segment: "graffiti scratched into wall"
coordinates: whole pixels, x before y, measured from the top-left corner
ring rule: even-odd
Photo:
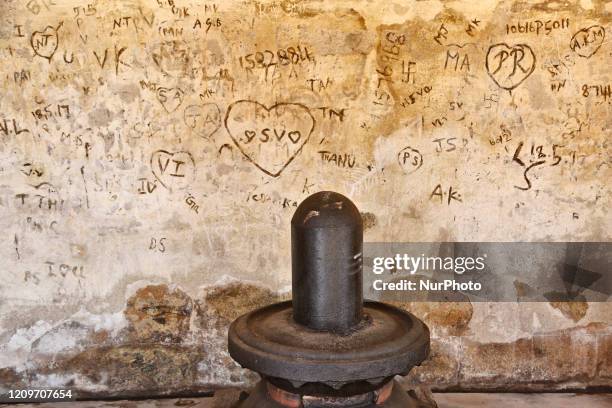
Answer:
[[[348,195],[367,211],[366,240],[381,241],[610,240],[610,218],[605,209],[610,207],[612,102],[610,5],[603,2],[529,2],[483,1],[479,7],[454,7],[439,1],[421,1],[408,8],[401,2],[340,2],[332,7],[313,1],[268,1],[150,0],[110,1],[10,0],[0,3],[0,206],[3,235],[0,247],[0,307],[7,316],[50,304],[62,316],[106,298],[99,310],[120,310],[134,282],[171,282],[193,288],[216,282],[222,275],[261,282],[278,289],[289,284],[288,222],[298,202],[318,190],[335,190]],[[17,331],[16,323],[0,321],[0,327]]]

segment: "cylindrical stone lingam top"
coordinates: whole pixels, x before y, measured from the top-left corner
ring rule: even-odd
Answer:
[[[295,322],[311,329],[340,333],[347,332],[361,321],[363,314],[362,264],[363,226],[361,215],[355,205],[347,198],[339,193],[324,191],[310,196],[299,205],[291,221],[293,316]]]

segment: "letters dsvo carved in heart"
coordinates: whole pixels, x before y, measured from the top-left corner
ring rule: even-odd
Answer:
[[[279,103],[271,107],[267,107],[255,101],[239,100],[229,106],[225,118],[225,126],[234,143],[246,158],[262,171],[273,177],[277,177],[300,152],[309,139],[315,127],[315,119],[306,106],[296,103]]]
[[[528,77],[532,74],[535,69],[536,59],[534,52],[527,44],[516,44],[511,46],[505,43],[501,43],[490,46],[486,56],[486,69],[488,74],[499,87],[510,91],[518,86]]]

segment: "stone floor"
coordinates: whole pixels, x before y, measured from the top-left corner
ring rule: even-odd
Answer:
[[[439,408],[482,408],[486,407],[503,408],[543,407],[560,408],[612,408],[612,394],[588,394],[552,393],[527,394],[507,393],[438,393],[433,395]],[[84,401],[53,403],[45,403],[43,408],[173,408],[177,407],[200,408],[233,408],[240,394],[236,391],[218,391],[214,397],[202,398],[162,399],[130,401]],[[26,408],[41,407],[41,404],[20,404],[18,408]],[[13,407],[13,405],[0,404],[0,407]]]

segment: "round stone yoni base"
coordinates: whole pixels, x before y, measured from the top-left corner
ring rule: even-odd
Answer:
[[[237,408],[431,408],[431,405],[418,400],[406,393],[396,381],[392,380],[376,390],[361,394],[341,398],[311,396],[289,393],[273,385],[265,380],[261,380],[254,388],[246,400],[238,404]]]

